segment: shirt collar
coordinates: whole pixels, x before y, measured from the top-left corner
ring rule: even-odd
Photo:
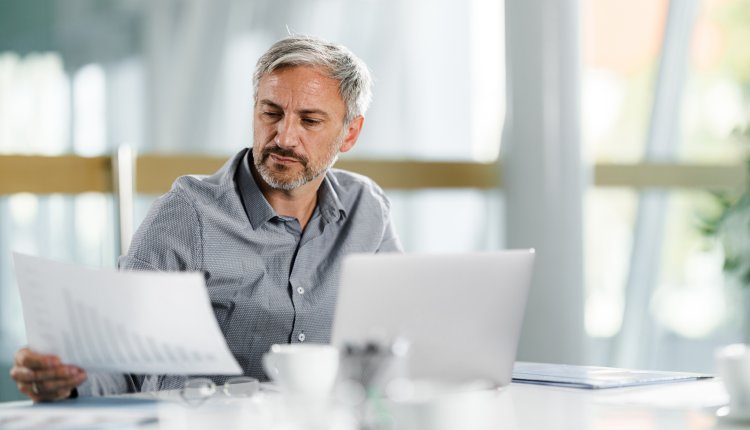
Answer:
[[[250,148],[237,168],[237,182],[245,211],[254,230],[264,223],[278,216],[261,191],[252,173],[250,166],[253,161],[252,147]],[[316,207],[326,223],[335,222],[347,214],[344,207],[329,178],[330,172],[327,173],[318,191],[318,202]]]
[[[324,220],[328,223],[335,222],[337,221],[346,215],[346,211],[330,179],[330,172],[326,172],[325,177],[318,191],[318,206],[322,215]]]
[[[253,228],[256,229],[264,223],[276,217],[277,215],[262,193],[255,180],[250,169],[250,165],[253,161],[252,148],[250,148],[239,165],[237,173],[237,180],[245,211]]]

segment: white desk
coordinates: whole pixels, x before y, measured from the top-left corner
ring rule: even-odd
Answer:
[[[727,401],[727,397],[719,380],[708,380],[595,391],[523,384],[512,384],[497,394],[495,399],[498,422],[493,428],[508,430],[683,430],[726,429],[750,428],[750,423],[742,425],[716,419],[715,411]],[[203,428],[214,420],[232,420],[238,417],[245,421],[236,428],[274,428],[269,420],[273,413],[268,411],[277,407],[278,395],[271,393],[250,405],[247,400],[234,403],[225,403],[220,410],[201,407],[194,409],[171,405],[187,411],[187,425],[177,427],[188,428]],[[174,425],[149,424],[140,428],[147,429],[176,429]],[[177,400],[175,393],[161,393],[158,398]],[[137,397],[154,397],[148,394],[141,394]],[[2,404],[6,408],[20,404]],[[222,429],[232,426],[222,425]]]
[[[561,429],[570,430],[577,429],[594,430],[637,429],[641,430],[673,429],[694,430],[728,428],[736,428],[717,419],[714,412],[728,401],[727,396],[720,381],[708,380],[605,390],[584,390],[520,384],[513,384],[508,388],[506,403],[511,422],[504,428],[521,430],[544,429],[552,430]]]

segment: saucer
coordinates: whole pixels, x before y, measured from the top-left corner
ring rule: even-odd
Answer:
[[[716,415],[720,420],[729,422],[738,423],[750,423],[750,410],[731,411],[729,406],[725,406],[720,408],[716,411]]]

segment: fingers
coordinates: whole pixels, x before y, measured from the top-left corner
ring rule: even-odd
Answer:
[[[70,395],[73,388],[64,388],[52,391],[42,391],[37,387],[31,384],[19,383],[18,386],[19,391],[28,396],[35,402],[44,402],[67,399]]]
[[[17,382],[18,390],[28,396],[35,402],[44,401],[50,401],[64,399],[69,397],[72,390],[86,380],[85,373],[73,378],[57,379],[40,381],[22,382]]]
[[[81,384],[85,380],[85,376],[81,375],[76,377],[57,379],[40,380],[23,383],[29,385],[32,392],[36,391],[36,394],[47,394],[54,393],[61,390],[66,389],[69,391]]]
[[[34,402],[56,400],[69,397],[71,390],[85,381],[87,376],[85,371],[75,366],[62,364],[57,356],[37,353],[27,348],[23,348],[16,353],[13,367],[10,371],[10,376],[17,384],[19,391],[29,396]]]
[[[48,380],[73,378],[86,372],[76,366],[60,365],[55,367],[42,369],[43,370],[33,370],[29,368],[15,366],[11,369],[10,374],[11,378],[18,382],[31,382]]]
[[[27,348],[21,348],[15,355],[14,365],[34,369],[42,369],[55,366],[59,366],[61,363],[58,357],[54,355],[41,354],[33,351]]]

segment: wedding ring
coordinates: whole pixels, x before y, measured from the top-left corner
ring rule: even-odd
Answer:
[[[32,382],[31,384],[32,392],[35,394],[39,394],[39,390],[37,385],[36,382]]]

